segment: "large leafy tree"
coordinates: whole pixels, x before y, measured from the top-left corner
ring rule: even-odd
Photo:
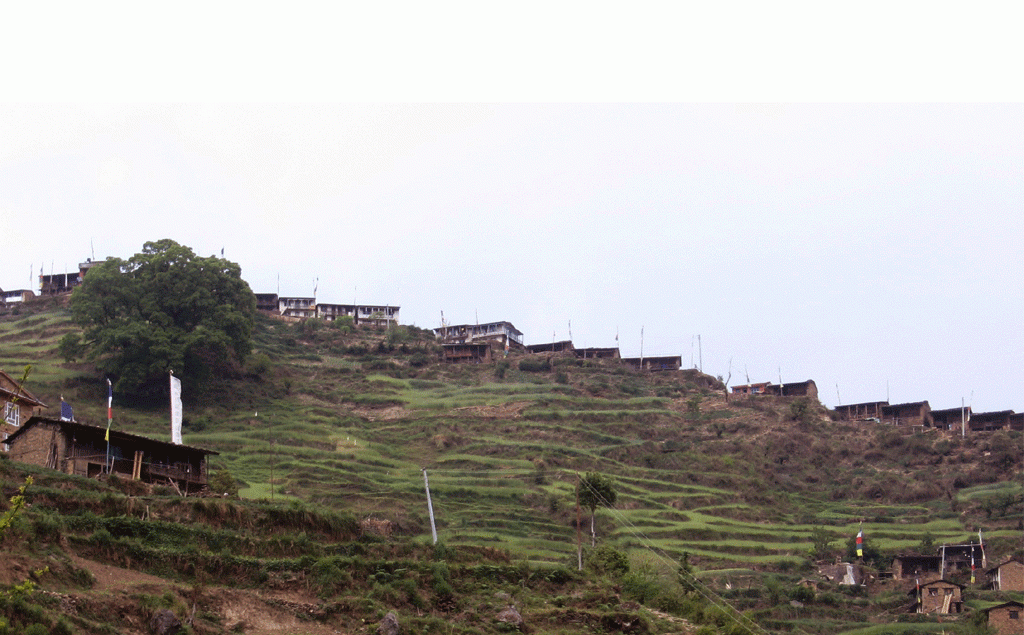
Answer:
[[[251,339],[255,310],[255,296],[242,277],[239,265],[217,257],[198,257],[191,249],[168,239],[145,243],[143,250],[127,260],[112,258],[92,268],[72,295],[70,304],[73,318],[84,330],[84,352],[103,374],[117,378],[117,390],[142,396],[155,396],[167,391],[167,373],[172,370],[191,383],[207,380],[212,376],[230,374],[238,369],[251,351]]]

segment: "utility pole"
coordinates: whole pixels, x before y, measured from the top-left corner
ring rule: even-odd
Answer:
[[[698,370],[703,374],[702,361],[702,354],[701,335],[699,334],[697,335],[698,345],[698,363],[699,365]]]
[[[581,512],[579,499],[580,483],[580,477],[577,471],[576,503],[577,523],[576,522],[577,534],[578,568],[579,572],[583,570],[581,532]]]
[[[424,478],[427,501],[432,535],[433,544],[437,544],[437,534],[434,515],[426,469],[422,468]]]

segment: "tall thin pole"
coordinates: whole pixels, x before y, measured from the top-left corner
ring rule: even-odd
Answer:
[[[962,418],[962,438],[965,438],[966,416],[966,413],[964,403],[964,399],[962,396],[962,406],[961,410]]]
[[[437,544],[437,534],[434,514],[426,469],[424,467],[422,470],[424,478],[427,501],[432,535],[433,544]]]
[[[576,524],[577,532],[578,569],[581,572],[583,568],[582,557],[581,526],[581,512],[579,499],[580,483],[580,477],[578,471],[577,474],[576,503],[577,522]]]
[[[698,362],[699,366],[698,369],[701,373],[703,372],[702,365],[702,353],[701,336],[699,333],[697,337],[698,341]]]

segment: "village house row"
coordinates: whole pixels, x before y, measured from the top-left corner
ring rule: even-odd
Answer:
[[[650,356],[621,358],[618,347],[598,348],[575,348],[570,340],[525,346],[522,332],[508,321],[480,324],[445,325],[432,330],[442,347],[441,360],[447,363],[483,363],[512,351],[534,353],[559,353],[585,359],[616,359],[625,366],[648,371],[672,371],[681,369],[681,356]],[[844,420],[877,422],[914,429],[968,430],[978,432],[1005,429],[1024,430],[1024,414],[1010,410],[973,413],[970,407],[932,410],[928,401],[895,404],[879,401],[838,406],[833,410]],[[330,321],[348,317],[357,326],[389,327],[400,324],[400,307],[388,305],[319,303],[316,297],[300,297],[280,296],[275,293],[256,293],[257,310],[286,321],[299,321],[312,318]],[[732,386],[733,395],[767,395],[817,398],[818,393],[813,379],[803,382],[776,384],[766,382]],[[39,276],[39,294],[44,297],[70,294],[83,280],[89,269],[100,263],[91,259],[79,264],[78,271]],[[33,291],[24,289],[6,292],[0,289],[0,297],[6,305],[25,302],[37,297]]]
[[[873,422],[910,428],[977,432],[1001,430],[1024,430],[1024,413],[1016,413],[1012,410],[974,413],[970,406],[948,409],[932,410],[928,401],[890,404],[887,400],[837,406],[832,410],[843,420]],[[767,382],[732,386],[732,394],[745,395],[807,396],[816,399],[818,392],[813,380],[809,381],[778,385]]]

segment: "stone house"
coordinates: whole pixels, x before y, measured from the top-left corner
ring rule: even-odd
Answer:
[[[987,587],[992,590],[1003,591],[1024,591],[1024,564],[1017,560],[1010,559],[986,571],[988,582]]]
[[[985,412],[974,413],[969,424],[970,431],[991,431],[1004,429],[1008,430],[1011,426],[1011,418],[1014,413],[1011,409],[1003,411]]]
[[[952,430],[959,431],[962,427],[966,427],[969,425],[972,415],[971,407],[958,407],[949,409],[933,410],[931,412],[933,426],[942,430]]]
[[[896,426],[914,426],[929,427],[933,425],[930,406],[927,401],[915,402],[881,406],[881,422]]]
[[[798,382],[778,384],[769,384],[767,388],[767,393],[787,397],[800,396],[804,396],[817,399],[818,393],[814,380],[808,380],[803,382]]]
[[[987,626],[998,635],[1019,635],[1024,632],[1024,620],[1022,616],[1024,612],[1024,604],[1012,600],[983,610],[987,616]]]
[[[208,482],[207,456],[219,454],[215,451],[161,441],[113,429],[109,433],[109,445],[106,439],[107,428],[39,416],[34,416],[7,439],[10,448],[8,454],[12,460],[42,466],[68,474],[91,477],[106,473],[114,473],[126,479],[139,480],[147,483],[172,485],[184,493],[194,492],[204,489]]]
[[[915,598],[913,612],[924,614],[946,614],[961,613],[963,609],[963,586],[944,579],[938,579],[916,585],[907,593]]]
[[[3,443],[2,447],[3,451],[7,451],[7,438],[21,428],[22,424],[32,416],[40,414],[47,406],[25,389],[13,378],[5,372],[0,369],[0,409],[3,415],[3,419],[0,423],[0,431]]]

